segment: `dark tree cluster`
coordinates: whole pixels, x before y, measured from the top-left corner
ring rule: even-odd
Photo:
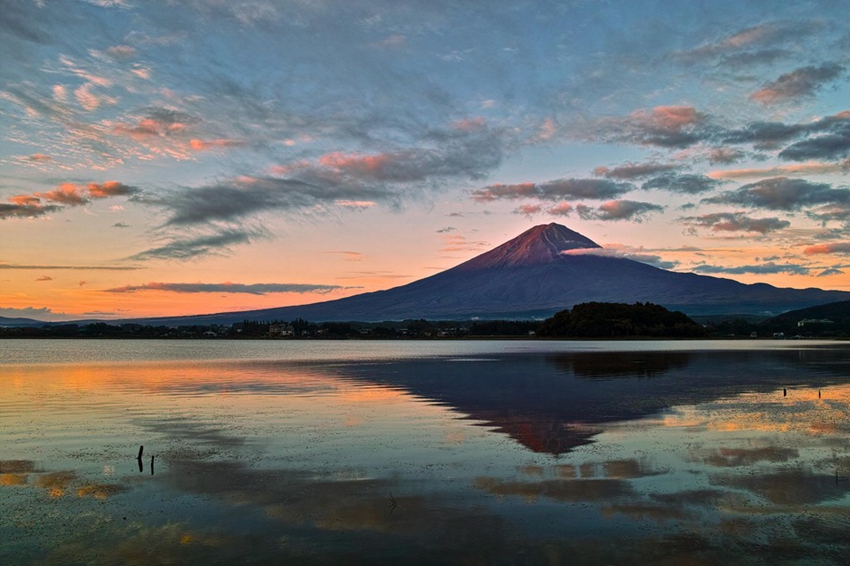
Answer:
[[[705,335],[705,329],[681,312],[668,310],[662,306],[650,303],[637,303],[633,304],[592,302],[576,305],[571,309],[560,311],[540,325],[538,335],[546,337],[563,337],[590,338],[613,337],[700,337]]]

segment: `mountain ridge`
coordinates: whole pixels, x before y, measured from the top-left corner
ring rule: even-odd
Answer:
[[[439,273],[401,286],[328,301],[295,306],[191,316],[136,319],[131,321],[147,324],[230,324],[244,320],[289,320],[301,318],[316,322],[344,320],[370,322],[419,318],[437,319],[514,318],[548,317],[560,310],[585,302],[651,302],[692,315],[729,313],[774,314],[815,305],[850,299],[850,292],[810,289],[779,288],[763,283],[747,285],[730,279],[669,271],[626,258],[563,251],[602,249],[594,241],[560,224],[553,223],[534,227],[495,248]]]

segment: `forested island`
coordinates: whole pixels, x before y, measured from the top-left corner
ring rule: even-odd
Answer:
[[[576,305],[544,320],[491,320],[431,321],[422,319],[374,323],[358,322],[329,322],[315,323],[301,319],[289,321],[245,321],[231,325],[204,325],[160,326],[116,322],[98,322],[77,324],[49,323],[26,326],[0,326],[0,338],[179,339],[413,339],[516,338],[575,339],[600,338],[611,339],[809,337],[845,338],[850,336],[850,301],[793,311],[763,321],[753,321],[738,317],[723,317],[698,323],[684,314],[653,303],[636,303],[632,304],[593,302]]]

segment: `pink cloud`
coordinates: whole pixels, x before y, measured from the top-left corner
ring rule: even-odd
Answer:
[[[452,123],[452,127],[457,130],[465,132],[470,132],[478,130],[486,126],[486,122],[484,118],[480,117],[458,120]]]
[[[518,184],[492,184],[474,193],[473,200],[480,202],[487,202],[496,200],[502,198],[508,198],[512,199],[537,196],[537,187],[536,183],[527,182]]]
[[[55,190],[44,193],[35,193],[35,196],[42,198],[46,200],[70,206],[79,206],[88,202],[88,199],[79,191],[77,186],[72,183],[61,183]]]
[[[533,204],[527,204],[518,206],[513,212],[516,214],[522,214],[527,216],[531,216],[540,213],[542,210],[542,206]]]
[[[221,139],[208,140],[190,139],[189,144],[190,148],[195,151],[204,151],[218,148],[237,147],[245,144],[239,140]]]
[[[333,152],[324,155],[319,158],[320,165],[331,168],[342,170],[350,170],[362,173],[367,173],[374,174],[385,169],[390,160],[390,156],[386,154],[365,155],[351,154],[346,154],[342,152]]]
[[[549,208],[546,212],[551,215],[560,216],[567,216],[573,212],[573,206],[566,202],[561,202]]]
[[[30,195],[16,195],[9,198],[9,201],[18,206],[39,206],[41,201],[38,197]]]
[[[835,243],[827,243],[815,245],[805,248],[804,253],[807,255],[826,254],[835,253],[843,254],[850,253],[850,242],[837,242]]]
[[[703,117],[694,107],[688,106],[658,106],[650,110],[640,110],[633,112],[630,116],[634,121],[653,128],[678,131],[688,126],[697,125],[703,121]]]
[[[850,158],[839,163],[812,162],[763,168],[750,168],[714,171],[707,174],[710,178],[718,179],[758,178],[805,174],[823,174],[847,172],[850,168]]]
[[[101,184],[92,183],[88,184],[89,195],[93,198],[106,198],[116,196],[122,196],[132,194],[137,190],[135,188],[116,181],[107,181]]]

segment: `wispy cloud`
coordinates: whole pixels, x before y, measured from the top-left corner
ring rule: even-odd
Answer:
[[[615,200],[606,202],[595,208],[580,204],[575,207],[576,211],[581,218],[587,220],[618,221],[625,221],[642,222],[653,213],[664,212],[665,206],[650,203],[627,200]]]
[[[355,289],[360,287],[344,287],[336,285],[308,284],[282,283],[268,283],[246,284],[228,282],[220,283],[183,283],[152,282],[143,284],[104,289],[105,292],[114,293],[129,293],[147,291],[162,291],[178,293],[225,293],[240,294],[263,295],[275,293],[289,293],[306,294],[310,293],[325,294],[342,289]]]
[[[225,228],[209,234],[182,236],[174,238],[166,244],[148,249],[131,256],[127,259],[139,261],[160,260],[188,260],[208,255],[224,255],[234,246],[247,244],[261,236],[258,233],[236,228]]]
[[[812,269],[808,266],[797,264],[779,264],[772,262],[756,265],[724,266],[712,265],[704,264],[695,266],[692,270],[698,273],[711,274],[720,274],[741,275],[746,274],[769,275],[781,274],[798,275],[808,275]]]
[[[826,174],[847,172],[850,168],[850,160],[846,160],[839,163],[813,162],[791,165],[781,165],[759,168],[751,168],[713,171],[708,173],[708,177],[715,179],[735,179],[760,178],[793,175],[818,174]]]
[[[138,266],[108,266],[86,265],[69,265],[37,264],[28,264],[0,263],[0,270],[8,269],[9,270],[92,270],[121,271],[130,271],[144,269]]]
[[[747,232],[763,234],[789,227],[791,222],[774,217],[766,218],[752,218],[743,213],[736,212],[734,213],[714,213],[680,218],[679,221],[686,225],[710,229],[715,232]]]
[[[794,101],[811,96],[825,84],[838,78],[844,72],[844,67],[836,63],[832,62],[816,66],[801,67],[789,73],[784,74],[752,94],[750,98],[763,104],[769,105],[789,101]]]
[[[542,183],[500,184],[495,184],[472,191],[472,199],[478,202],[487,202],[504,199],[513,200],[524,198],[535,198],[543,200],[559,200],[567,198],[580,199],[603,199],[617,197],[636,188],[631,183],[619,183],[605,179],[592,179],[572,178],[554,180]]]
[[[643,183],[641,188],[644,190],[665,190],[673,193],[688,194],[695,194],[704,193],[715,189],[721,184],[718,180],[699,174],[674,174],[668,173],[653,178]]]
[[[666,163],[647,162],[645,163],[628,163],[610,168],[602,166],[594,168],[594,174],[611,179],[627,180],[644,178],[678,169],[682,165]]]

